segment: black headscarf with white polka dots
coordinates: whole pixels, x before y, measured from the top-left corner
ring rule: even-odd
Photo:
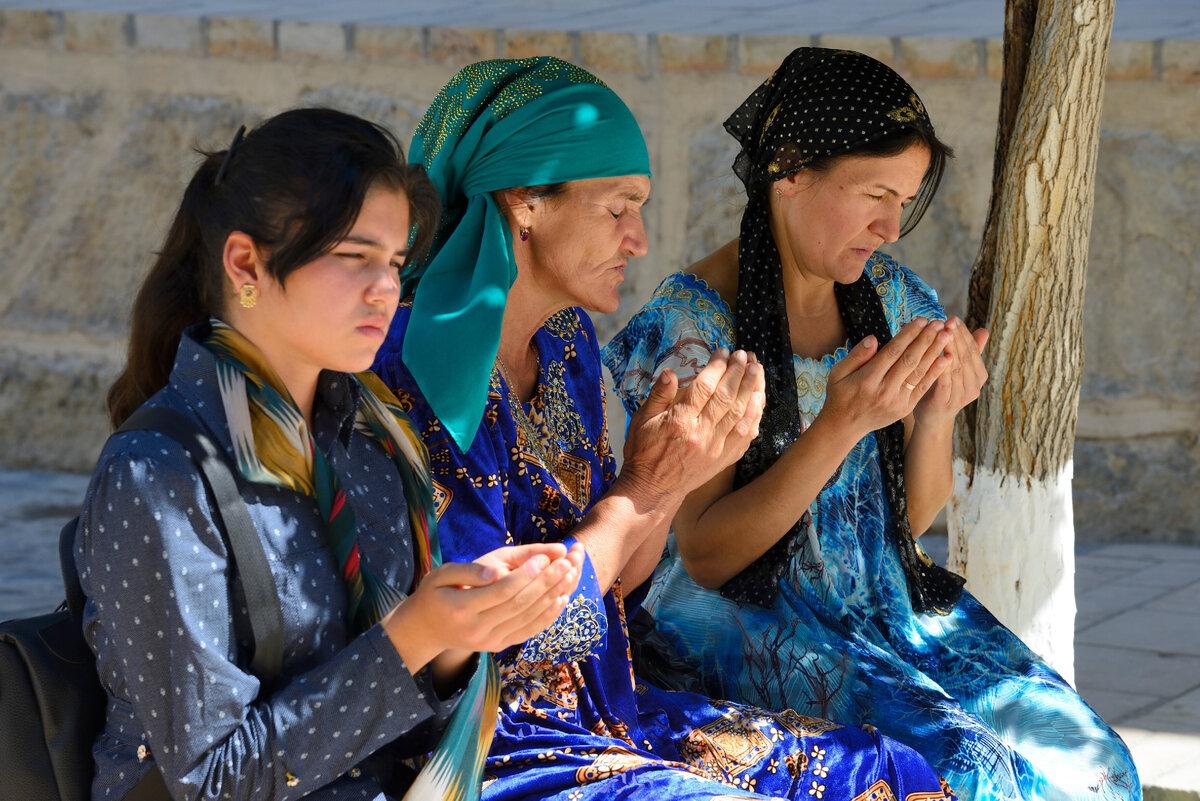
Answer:
[[[817,162],[852,153],[872,143],[917,129],[933,133],[928,114],[912,87],[892,69],[867,55],[852,51],[807,47],[794,50],[774,73],[726,120],[725,127],[742,146],[733,168],[746,187],[749,199],[741,222],[736,317],[736,346],[756,353],[766,372],[767,403],[759,436],[736,466],[735,487],[742,487],[767,470],[800,435],[801,427],[780,258],[770,227],[769,193],[773,183]],[[898,422],[875,432],[892,520],[893,539],[906,575],[914,611],[947,614],[958,600],[964,579],[935,565],[916,549],[909,524],[904,476],[903,424]],[[809,520],[808,513],[760,558],[724,585],[720,592],[734,600],[770,606],[777,594],[779,582],[802,545]],[[865,273],[856,283],[834,285],[838,307],[853,343],[873,334],[882,348],[891,337],[879,296]],[[906,219],[903,232],[911,230],[931,199],[943,163],[936,158]],[[802,570],[820,571],[820,564],[800,559]]]

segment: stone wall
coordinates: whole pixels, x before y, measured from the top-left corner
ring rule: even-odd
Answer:
[[[654,167],[654,197],[647,212],[652,254],[632,265],[620,314],[598,322],[602,335],[611,334],[664,276],[736,234],[741,198],[729,168],[735,149],[719,123],[793,47],[810,43],[863,50],[892,64],[917,86],[941,133],[958,151],[937,201],[918,231],[892,249],[938,286],[949,309],[960,313],[988,199],[1000,66],[999,40],[855,39],[840,37],[732,37],[412,28],[277,21],[0,10],[0,464],[87,470],[106,434],[102,395],[120,365],[129,303],[196,161],[191,146],[223,148],[238,125],[299,104],[336,106],[386,123],[406,141],[431,97],[459,65],[486,57],[555,54],[594,69],[629,102],[648,136]],[[1200,309],[1200,241],[1196,199],[1200,194],[1200,41],[1117,41],[1110,56],[1085,319],[1086,357],[1075,482],[1078,535],[1085,540],[1125,537],[1200,541]]]

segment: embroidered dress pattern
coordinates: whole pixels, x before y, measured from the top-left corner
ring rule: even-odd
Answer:
[[[856,445],[809,509],[812,522],[779,581],[780,591],[771,607],[743,605],[698,586],[686,573],[673,542],[644,606],[654,621],[643,652],[658,657],[639,661],[639,674],[670,688],[689,689],[752,704],[797,710],[779,716],[784,724],[806,733],[815,725],[805,715],[874,728],[915,748],[939,770],[961,798],[983,801],[1052,797],[1112,801],[1140,797],[1135,768],[1123,743],[1070,686],[966,592],[948,616],[914,613],[891,535],[875,436],[870,434]],[[696,374],[716,347],[732,347],[731,309],[710,286],[688,273],[667,276],[653,296],[603,351],[628,413],[637,409],[660,371],[670,367],[682,377]],[[934,292],[914,272],[878,251],[865,265],[893,333],[912,317],[946,318]],[[793,357],[802,429],[810,425],[825,401],[825,385],[830,369],[847,354],[847,344],[817,360]],[[903,792],[894,785],[869,789],[862,798],[925,798]],[[814,778],[813,795],[830,793],[831,784]],[[921,563],[932,561],[917,547]]]
[[[848,801],[880,778],[911,791],[942,792],[940,780],[917,755],[871,732],[829,724],[797,725],[801,718],[683,692],[666,692],[633,676],[622,584],[601,593],[589,559],[566,610],[547,632],[496,656],[501,672],[501,707],[494,743],[485,768],[484,799],[608,799],[630,787],[648,798],[694,799],[779,797],[811,800],[810,784],[817,780],[825,797]],[[575,308],[551,318],[533,337],[540,357],[538,380],[530,405],[519,402],[500,371],[493,372],[483,424],[466,453],[440,427],[400,357],[408,310],[403,305],[374,368],[399,397],[413,401],[412,415],[430,450],[435,480],[446,484],[448,501],[438,522],[446,558],[464,562],[509,541],[521,543],[555,540],[571,544],[571,531],[616,478],[616,464],[606,442],[602,369],[591,321]],[[576,477],[563,474],[562,461],[538,455],[554,446],[587,468]],[[545,424],[539,449],[521,422],[522,413]],[[498,474],[494,486],[473,479]],[[815,751],[825,757],[820,761],[804,756]]]

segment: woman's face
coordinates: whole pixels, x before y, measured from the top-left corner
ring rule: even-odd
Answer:
[[[646,254],[648,246],[642,211],[651,191],[648,177],[635,175],[574,181],[566,184],[561,194],[524,204],[513,213],[514,245],[519,271],[524,279],[534,284],[542,295],[559,307],[581,306],[590,311],[611,313],[619,307],[618,287],[624,279],[628,259]],[[517,234],[522,226],[529,229],[529,238],[522,242]]]
[[[930,162],[930,150],[918,142],[895,156],[846,156],[836,160],[827,170],[820,172],[803,171],[774,183],[771,199],[772,224],[781,255],[786,259],[788,252],[802,274],[814,279],[851,283],[860,277],[868,257],[883,244],[898,240],[903,210],[916,195]]]
[[[409,228],[409,205],[404,192],[377,185],[368,192],[359,213],[347,236],[326,254],[290,273],[283,286],[264,273],[259,283],[259,301],[253,309],[239,311],[250,331],[244,331],[264,352],[280,373],[328,369],[343,372],[357,372],[369,368],[383,340],[399,301],[399,273],[406,257]]]

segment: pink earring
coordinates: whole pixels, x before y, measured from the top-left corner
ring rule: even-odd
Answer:
[[[529,237],[529,229],[522,227],[519,232],[519,236],[521,241],[527,241]]]

